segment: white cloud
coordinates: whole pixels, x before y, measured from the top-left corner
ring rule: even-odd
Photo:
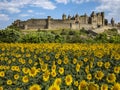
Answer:
[[[22,8],[26,6],[27,5],[31,5],[37,7],[35,6],[40,7],[45,9],[49,9],[52,10],[56,8],[56,6],[54,5],[55,4],[48,0],[12,0],[8,1],[6,0],[2,0],[4,1],[0,1],[0,10],[5,10],[11,13],[18,13],[22,10],[19,9]]]
[[[82,3],[92,1],[94,0],[73,0],[71,1],[78,4]]]
[[[26,17],[30,15],[28,14],[21,14],[18,16],[22,17]]]
[[[62,3],[66,4],[71,0],[54,0],[58,3]]]
[[[96,0],[54,0],[58,3],[62,3],[66,4],[70,2],[78,4],[84,3],[85,2],[94,1]]]
[[[9,19],[8,15],[4,14],[0,14],[0,21],[8,21]]]
[[[45,13],[41,12],[38,13],[38,12],[34,14],[39,15],[45,15]]]
[[[33,7],[34,6],[41,7],[45,9],[51,9],[52,10],[56,8],[56,7],[53,3],[48,0],[36,0],[32,2]]]
[[[7,10],[11,13],[17,13],[21,12],[20,9],[12,7],[9,7]]]
[[[33,13],[33,10],[28,10],[27,12],[29,13]]]
[[[108,15],[107,13],[106,18],[111,19],[112,17],[116,19],[114,20],[120,21],[120,0],[100,0],[99,2],[100,4],[97,8],[96,6],[96,11],[103,11],[108,12]]]

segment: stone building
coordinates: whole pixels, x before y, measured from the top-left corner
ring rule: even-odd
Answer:
[[[62,19],[54,19],[50,17],[52,16],[49,16],[45,19],[29,19],[26,21],[22,21],[18,20],[14,21],[13,25],[19,27],[21,29],[29,30],[30,29],[79,29],[83,28],[88,29],[94,28],[101,27],[105,25],[107,25],[107,19],[105,19],[104,12],[100,12],[98,13],[92,12],[90,16],[87,16],[87,14],[81,15],[81,16],[77,14],[74,16],[69,16],[71,15],[66,16],[65,14],[62,15]]]

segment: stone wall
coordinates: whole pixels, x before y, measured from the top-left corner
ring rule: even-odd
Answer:
[[[88,24],[88,17],[84,16],[83,16],[81,17],[80,18],[80,23],[83,24]]]
[[[21,22],[20,26],[21,25],[22,26],[23,24],[25,30],[26,29],[46,29],[47,27],[47,20],[45,19],[31,19],[25,22]]]
[[[76,16],[71,17],[70,15],[69,18],[66,18],[68,16],[64,15],[62,16],[65,18],[60,19],[52,19],[51,16],[47,16],[49,17],[46,19],[28,19],[27,21],[23,21],[17,20],[12,24],[15,25],[21,29],[66,29],[64,28],[69,29],[80,29],[84,27],[85,28],[89,28],[87,29],[93,28],[97,28],[99,24],[99,26],[104,26],[105,19],[104,18],[104,12],[97,13],[93,12],[92,12],[90,16],[85,15],[87,14],[81,16],[80,17],[77,13]]]
[[[56,29],[63,29],[61,28],[65,29],[64,28],[70,29],[70,21],[58,20],[51,20],[50,25],[51,28]]]

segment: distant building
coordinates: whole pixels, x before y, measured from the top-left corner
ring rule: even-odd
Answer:
[[[104,12],[100,12],[98,13],[92,12],[90,16],[85,15],[87,14],[81,15],[81,16],[77,14],[74,16],[73,17],[69,15],[67,17],[64,13],[62,16],[62,19],[54,19],[50,17],[52,16],[49,16],[45,19],[29,19],[26,21],[17,20],[13,22],[15,23],[11,24],[18,27],[18,28],[27,30],[30,29],[79,29],[83,28],[88,29],[101,27],[107,25],[108,25],[108,20],[106,19],[105,18]],[[114,20],[112,18],[111,22],[113,26],[114,24]]]

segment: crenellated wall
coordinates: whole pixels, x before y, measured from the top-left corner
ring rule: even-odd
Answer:
[[[47,16],[49,17],[46,19],[28,19],[27,21],[23,21],[17,20],[12,24],[22,29],[66,29],[64,28],[71,29],[80,29],[84,27],[85,28],[90,28],[94,27],[96,28],[98,26],[103,26],[105,21],[104,16],[104,12],[97,13],[93,12],[92,12],[90,16],[85,15],[87,14],[80,16],[77,14],[76,15],[72,17],[69,15],[67,19],[65,14],[63,14],[62,19],[52,19],[51,16]]]
[[[74,22],[70,20],[51,20],[50,24],[51,28],[55,29],[59,29],[64,28],[70,29],[71,27],[70,28],[70,23]]]
[[[25,27],[23,28],[25,29],[46,29],[47,27],[47,20],[45,19],[31,19],[25,22],[21,22],[20,25]]]

